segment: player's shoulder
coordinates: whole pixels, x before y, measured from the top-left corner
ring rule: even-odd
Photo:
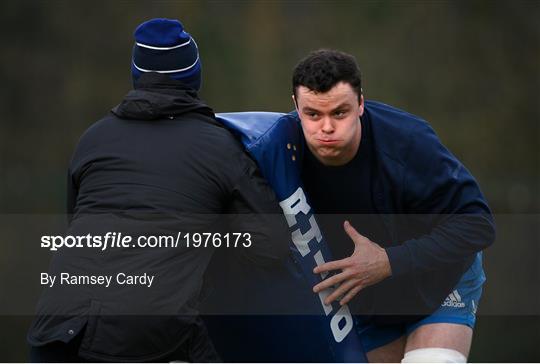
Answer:
[[[394,133],[400,135],[408,135],[416,131],[429,126],[428,122],[419,116],[413,114],[398,108],[378,101],[370,100],[366,100],[365,105],[365,111],[370,119],[373,126],[373,128],[383,130],[389,133]]]
[[[434,131],[426,120],[420,117],[393,106],[381,102],[370,100],[365,101],[365,118],[369,122],[374,145],[376,150],[388,158],[400,163],[403,162],[403,158],[407,155],[412,143],[421,143],[424,138],[430,138],[434,136]]]

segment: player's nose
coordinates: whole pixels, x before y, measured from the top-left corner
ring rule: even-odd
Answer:
[[[328,133],[332,133],[335,129],[334,125],[330,117],[324,117],[322,121],[321,131],[328,134]]]

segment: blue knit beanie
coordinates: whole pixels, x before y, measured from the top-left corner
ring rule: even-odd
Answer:
[[[133,50],[132,63],[132,75],[134,83],[143,73],[152,72],[162,73],[169,76],[170,78],[181,81],[195,90],[199,90],[201,85],[201,64],[197,46],[194,40],[189,33],[185,32],[182,24],[178,20],[168,19],[153,19],[143,23],[137,27],[134,33],[135,43]]]

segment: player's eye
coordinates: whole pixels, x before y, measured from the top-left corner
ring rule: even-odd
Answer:
[[[347,115],[347,111],[343,110],[339,110],[335,112],[334,111],[334,116],[337,118],[343,118]]]

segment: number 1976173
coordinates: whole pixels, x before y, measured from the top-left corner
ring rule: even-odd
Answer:
[[[224,234],[218,233],[186,233],[184,236],[187,248],[213,247],[218,248],[222,247],[231,248],[235,248],[240,247],[249,248],[252,243],[250,233],[228,233]]]

